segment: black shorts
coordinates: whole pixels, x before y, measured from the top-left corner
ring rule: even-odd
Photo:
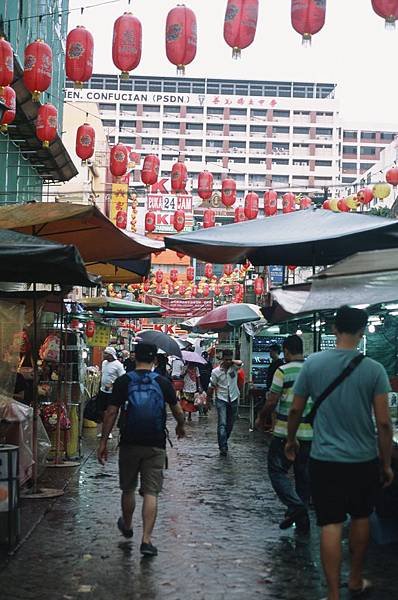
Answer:
[[[378,459],[362,463],[343,463],[320,461],[311,458],[309,464],[312,497],[317,517],[317,522],[319,526],[344,522],[348,514],[353,519],[367,518],[373,512],[377,493],[380,488],[380,475]]]

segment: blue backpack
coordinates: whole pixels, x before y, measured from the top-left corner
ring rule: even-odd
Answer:
[[[131,370],[127,375],[130,380],[128,386],[128,399],[125,404],[125,409],[123,433],[123,438],[127,441],[145,441],[151,438],[157,439],[161,436],[165,434],[166,426],[166,413],[165,402],[161,387],[156,380],[158,376],[155,372],[146,372],[141,374]]]

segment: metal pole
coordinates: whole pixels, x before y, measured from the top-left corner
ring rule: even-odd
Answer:
[[[38,341],[37,312],[37,292],[36,283],[33,283],[33,345],[32,349],[33,367],[33,397],[32,401],[33,409],[33,424],[32,435],[33,465],[32,469],[33,493],[37,494],[38,472],[38,442],[37,438],[38,434],[38,412],[39,408],[38,403],[38,387],[37,352]]]

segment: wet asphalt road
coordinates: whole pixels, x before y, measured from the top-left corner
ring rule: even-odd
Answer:
[[[318,533],[314,524],[310,536],[301,537],[292,530],[281,532],[277,526],[284,512],[269,483],[266,468],[267,438],[261,434],[248,432],[247,420],[237,422],[230,445],[230,456],[219,458],[216,442],[214,410],[210,417],[196,418],[187,428],[189,438],[175,443],[169,452],[169,469],[166,474],[153,541],[159,547],[159,556],[153,559],[141,558],[139,551],[141,531],[139,498],[135,518],[134,541],[124,541],[115,526],[119,513],[119,493],[117,479],[117,454],[115,448],[105,469],[98,465],[94,454],[73,474],[65,495],[52,505],[32,534],[13,558],[0,571],[0,600],[249,600],[253,599],[292,600],[320,600],[325,594],[319,560]],[[373,546],[368,563],[368,573],[378,587],[371,597],[375,600],[398,598],[397,550],[390,547]],[[95,431],[87,430],[88,446],[95,447]],[[345,559],[342,578],[346,581],[347,563]],[[24,511],[30,511],[29,501],[24,501]]]

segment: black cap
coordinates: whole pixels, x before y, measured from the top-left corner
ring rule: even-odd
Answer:
[[[233,358],[233,351],[230,349],[224,349],[222,352],[222,358],[226,358],[231,359]]]
[[[138,362],[144,362],[148,363],[154,361],[157,354],[157,348],[155,345],[146,343],[138,343],[135,347],[135,357]]]

